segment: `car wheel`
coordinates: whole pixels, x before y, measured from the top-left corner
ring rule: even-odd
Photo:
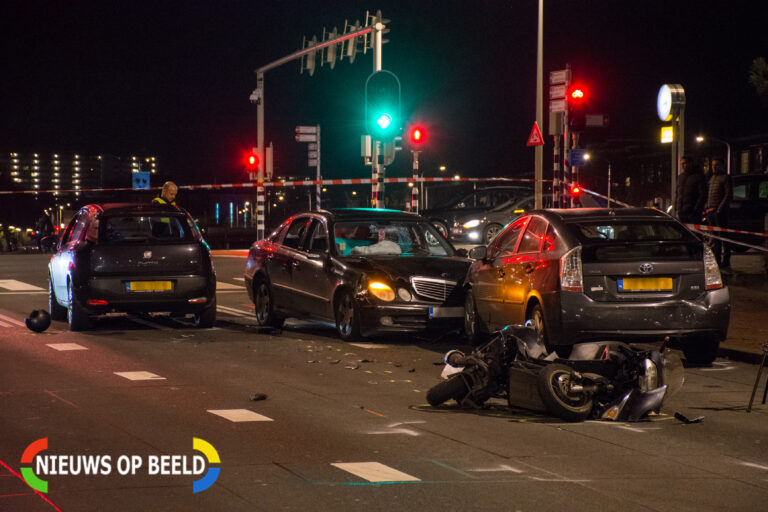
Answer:
[[[464,328],[465,334],[470,344],[474,346],[480,345],[484,340],[485,336],[482,331],[481,322],[478,314],[474,297],[471,289],[466,292],[464,308]]]
[[[497,235],[502,228],[502,226],[498,224],[490,224],[485,228],[484,235],[484,241],[487,246],[493,238]]]
[[[61,321],[67,321],[67,309],[59,304],[56,298],[54,290],[52,281],[49,276],[49,309],[52,320]]]
[[[432,220],[431,222],[436,229],[441,234],[446,238],[450,237],[449,236],[449,233],[447,225],[443,222],[438,220]]]
[[[73,288],[70,281],[68,284],[68,313],[67,318],[69,325],[71,331],[81,331],[90,327],[90,322],[87,313],[81,308],[73,294]]]
[[[703,365],[710,366],[717,356],[719,348],[719,342],[710,337],[697,337],[685,341],[682,348],[687,363],[694,365]]]
[[[201,328],[209,328],[213,327],[215,322],[216,316],[216,298],[214,297],[211,303],[202,311],[194,315],[194,322],[196,327]]]
[[[539,339],[547,346],[548,340],[544,317],[542,308],[540,304],[536,304],[531,311],[529,317],[526,321],[526,325],[533,327],[536,331]]]
[[[361,338],[360,330],[359,311],[355,300],[350,292],[344,291],[338,297],[335,304],[335,315],[337,332],[344,341],[354,341]]]
[[[255,313],[258,324],[261,326],[276,328],[282,328],[285,319],[277,315],[274,309],[274,304],[272,290],[268,283],[262,279],[258,284],[254,296]]]

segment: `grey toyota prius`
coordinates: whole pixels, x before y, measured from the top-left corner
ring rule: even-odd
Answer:
[[[507,226],[486,246],[474,248],[469,254],[474,260],[468,274],[465,301],[465,331],[475,343],[485,334],[511,324],[530,323],[536,327],[549,345],[567,351],[569,345],[589,340],[658,341],[667,336],[682,348],[689,362],[708,363],[715,358],[720,342],[726,338],[730,319],[730,297],[712,252],[696,234],[668,215],[657,210],[641,208],[615,209],[536,210],[522,216]]]

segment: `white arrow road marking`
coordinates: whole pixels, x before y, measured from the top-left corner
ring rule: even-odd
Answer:
[[[426,423],[423,421],[413,421],[411,422],[400,422],[391,424],[386,427],[390,430],[374,431],[366,433],[373,435],[382,434],[403,434],[413,436],[417,436],[421,435],[420,433],[410,429],[406,428],[396,428],[401,425],[410,424],[417,424]]]
[[[1,319],[6,323],[13,325],[24,327],[25,327],[25,323],[22,322],[15,319],[11,317],[0,314],[0,319]]]
[[[224,410],[206,410],[208,412],[226,419],[232,422],[244,422],[267,421],[273,421],[275,420],[246,409],[228,409]]]
[[[713,362],[713,367],[711,368],[702,368],[701,371],[727,371],[735,369],[737,367],[721,362]]]
[[[46,291],[42,288],[29,284],[19,281],[10,279],[12,280],[0,280],[0,288],[12,291]]]
[[[132,381],[145,380],[165,380],[165,378],[147,371],[135,371],[131,372],[113,372],[117,375]]]
[[[494,468],[486,468],[468,469],[465,471],[478,472],[505,472],[522,473],[523,471],[512,467],[508,465],[504,464]]]
[[[356,463],[332,463],[331,465],[348,472],[370,482],[391,482],[420,481],[420,479],[380,463],[376,462],[360,462]]]
[[[88,350],[87,348],[81,345],[74,343],[61,343],[57,344],[47,344],[47,346],[54,349],[58,351],[84,350]]]

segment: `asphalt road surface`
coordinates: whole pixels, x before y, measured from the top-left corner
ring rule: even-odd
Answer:
[[[190,318],[118,315],[100,319],[91,331],[73,334],[60,321],[40,335],[25,328],[23,319],[34,309],[47,308],[46,255],[1,255],[0,260],[0,511],[167,511],[186,510],[269,511],[295,510],[522,511],[644,511],[765,510],[768,505],[768,406],[760,405],[762,386],[752,413],[745,412],[758,367],[719,359],[712,368],[688,369],[684,389],[666,402],[660,415],[639,423],[594,422],[570,423],[493,403],[484,410],[427,407],[424,393],[438,381],[443,353],[461,343],[456,333],[444,333],[441,339],[394,337],[361,344],[343,344],[328,325],[291,320],[280,333],[258,328],[242,281],[243,258],[215,257],[219,284],[216,328],[196,330]],[[47,493],[37,493],[21,480],[24,467],[47,482]],[[47,438],[47,449],[38,453],[37,466],[23,455],[28,445]],[[84,460],[101,461],[100,474],[84,474]],[[211,487],[194,493],[194,481],[214,478]],[[702,422],[686,424],[674,418],[675,411]],[[207,452],[193,442],[196,437],[210,444]],[[50,464],[44,474],[40,459]]]

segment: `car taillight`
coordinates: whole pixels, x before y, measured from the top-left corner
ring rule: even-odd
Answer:
[[[560,277],[561,289],[565,291],[583,292],[581,250],[581,245],[564,254],[560,259]]]
[[[704,246],[704,255],[703,262],[704,260],[705,283],[707,290],[714,289],[718,289],[723,287],[722,277],[714,254],[708,246]]]

